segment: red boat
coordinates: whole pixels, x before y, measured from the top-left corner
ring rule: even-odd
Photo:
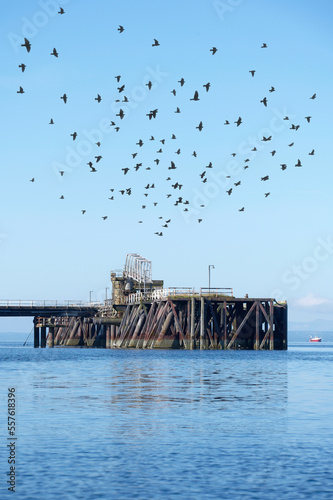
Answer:
[[[321,338],[320,338],[317,336],[314,337],[310,336],[309,342],[321,342]]]

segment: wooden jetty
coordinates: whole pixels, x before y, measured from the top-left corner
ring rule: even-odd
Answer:
[[[151,263],[137,254],[127,254],[124,272],[111,272],[112,298],[101,303],[41,305],[36,304],[17,306],[12,304],[0,305],[0,315],[19,315],[34,316],[34,347],[75,346],[80,347],[174,349],[236,349],[259,350],[287,350],[287,302],[278,302],[273,298],[245,298],[234,297],[232,288],[202,288],[198,291],[187,288],[164,288],[162,280],[151,280]]]

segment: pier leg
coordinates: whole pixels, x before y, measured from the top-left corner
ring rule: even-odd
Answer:
[[[195,349],[195,300],[193,296],[191,299],[191,313],[190,332],[190,348],[191,350]]]
[[[48,346],[53,348],[54,346],[54,327],[49,327],[48,344]]]
[[[270,350],[274,350],[274,309],[274,304],[272,300],[270,302],[270,313],[269,318],[270,336]]]
[[[201,306],[200,325],[200,350],[201,350],[205,349],[204,340],[204,324],[205,320],[204,309],[205,308],[204,299],[205,298],[201,297]]]
[[[256,321],[255,340],[255,344],[254,348],[255,350],[259,350],[260,341],[259,332],[259,319],[260,309],[259,304],[257,301],[256,310]]]
[[[114,347],[114,343],[116,332],[116,327],[115,325],[111,325],[111,339],[110,348],[113,348]]]
[[[111,325],[107,325],[106,328],[106,349],[108,349],[112,346],[110,346],[111,338]]]
[[[34,319],[34,348],[39,348],[39,327],[35,325],[37,325],[36,319]]]
[[[46,326],[42,326],[41,329],[41,348],[45,348],[46,346]]]

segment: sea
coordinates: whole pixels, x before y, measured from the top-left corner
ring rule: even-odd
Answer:
[[[1,342],[0,347],[0,429],[1,443],[0,466],[0,497],[27,500],[77,499],[92,500],[160,499],[333,500],[333,341],[314,344],[305,341],[290,343],[287,351],[253,351],[115,350],[76,348],[34,349],[29,343],[23,346],[22,342]]]

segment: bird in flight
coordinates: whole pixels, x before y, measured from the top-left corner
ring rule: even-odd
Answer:
[[[194,96],[194,97],[189,100],[197,101],[200,100],[199,97],[198,91],[195,91]]]
[[[268,175],[263,177],[262,176],[261,181],[265,181],[269,180],[269,176]]]
[[[250,70],[249,72],[251,73],[252,77],[254,77],[256,70]]]
[[[96,162],[97,164],[102,158],[102,156],[98,155],[100,156],[95,156]]]
[[[121,109],[120,109],[118,114],[115,115],[120,117],[120,119],[124,119],[123,118],[125,115],[123,110]]]
[[[64,14],[65,12],[63,8],[61,6],[60,8],[60,12],[59,10],[58,14]]]
[[[26,67],[27,66],[23,63],[21,64],[17,67],[21,68],[22,72],[24,72]]]
[[[105,220],[109,217],[107,216],[103,216],[102,219]]]
[[[202,121],[201,120],[199,124],[196,128],[200,131],[202,131],[203,127]]]
[[[145,84],[148,88],[150,91],[152,87],[152,82],[150,81],[146,84]]]
[[[267,98],[265,97],[264,96],[263,100],[259,101],[264,104],[265,107],[267,107]]]
[[[232,188],[231,188],[225,192],[228,193],[229,197],[230,196],[232,192]]]
[[[63,99],[64,103],[67,103],[67,97],[66,93],[64,94],[62,94],[64,95],[59,98]]]
[[[176,90],[174,89],[170,92],[175,96],[176,96]]]
[[[117,89],[119,92],[119,93],[123,92],[125,88],[125,84],[121,85],[123,86],[117,87]]]
[[[33,178],[29,180],[31,181],[29,182],[34,182],[35,180],[35,178]]]
[[[60,199],[64,199],[64,197],[65,196],[61,195]]]
[[[275,91],[275,89],[272,85],[270,90],[269,88],[269,92],[271,92],[271,93]]]
[[[286,164],[280,164],[282,170],[284,170],[288,167],[287,166]]]
[[[123,26],[119,25],[118,29],[119,33],[122,33],[124,30]]]
[[[138,145],[141,147],[142,147],[144,143],[143,142],[141,139],[138,141],[139,142],[135,144]]]
[[[242,212],[245,210],[245,207],[243,207],[237,211]]]
[[[83,216],[86,212],[86,210],[81,210]]]
[[[262,48],[267,48],[267,44],[265,43],[263,43],[261,47]]]
[[[213,53],[211,54],[214,55],[217,51],[218,49],[215,47],[211,47],[213,48],[209,50]]]
[[[184,78],[181,78],[181,80],[177,82],[180,83],[181,86],[183,86],[185,82]]]
[[[115,75],[115,78],[117,81],[118,84],[121,78],[121,75],[117,75],[116,77]]]
[[[302,167],[302,165],[300,160],[299,158],[297,164],[295,164],[295,167]]]
[[[206,92],[208,92],[211,85],[209,81],[208,83],[203,85],[203,87],[205,87],[206,88]]]
[[[316,93],[314,94],[309,98],[313,100],[316,98]]]
[[[24,44],[21,44],[22,47],[26,47],[28,53],[29,51],[30,53],[31,48],[31,44],[27,38],[24,39]]]
[[[262,141],[265,142],[270,141],[272,138],[272,136],[266,137],[264,135]]]
[[[224,125],[228,125],[231,123],[227,120],[226,119]]]
[[[314,149],[308,154],[310,155],[314,155],[315,151]]]
[[[94,99],[99,103],[100,103],[102,99],[100,95],[101,94],[97,94],[97,97]]]
[[[52,55],[58,58],[58,53],[56,49],[57,48],[54,48],[50,55]]]
[[[49,124],[54,124],[54,122],[52,118],[51,117]]]
[[[311,116],[308,116],[304,118],[306,119],[309,124],[310,122]]]
[[[239,181],[233,184],[236,186],[239,186],[241,183],[241,181]]]
[[[192,156],[197,157],[197,155],[196,151],[193,151]]]
[[[176,113],[180,113],[181,112],[179,107],[178,106],[175,112]]]
[[[237,121],[233,122],[237,124],[237,128],[242,122],[242,118],[240,116]]]
[[[75,133],[70,134],[73,138],[73,142],[75,140],[77,136],[77,132],[73,132]]]
[[[154,46],[158,46],[161,44],[155,39],[154,38],[154,43],[152,44],[153,48]]]
[[[23,94],[24,92],[23,88],[22,87],[21,85],[19,89],[17,92],[18,93]]]

